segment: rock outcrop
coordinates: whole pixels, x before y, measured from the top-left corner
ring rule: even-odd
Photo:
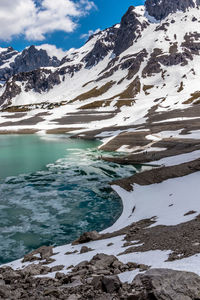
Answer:
[[[16,52],[12,47],[6,48],[8,49],[0,53],[0,80],[7,80],[12,76],[18,74],[22,72],[29,72],[38,69],[42,67],[58,67],[60,64],[60,60],[58,60],[55,56],[53,57],[49,57],[46,50],[41,49],[37,50],[35,46],[29,46],[31,47],[27,48],[20,53]],[[6,67],[5,65],[6,62]]]
[[[194,273],[177,271],[166,269],[152,269],[143,274],[137,275],[131,284],[122,283],[117,275],[97,275],[91,272],[87,274],[84,270],[89,270],[90,265],[83,264],[80,267],[67,274],[57,272],[54,278],[43,277],[50,272],[56,271],[56,267],[50,268],[46,266],[38,265],[31,265],[26,267],[22,270],[15,271],[9,267],[0,268],[0,299],[30,299],[32,300],[45,299],[89,300],[142,300],[196,300],[200,299],[200,277]],[[34,277],[39,274],[44,276],[40,278]],[[58,266],[57,270],[61,270],[63,266]]]
[[[184,12],[189,8],[193,8],[197,3],[199,6],[199,1],[197,0],[197,2],[194,0],[146,0],[146,2],[145,4],[148,14],[153,17],[157,20],[161,20],[167,17],[170,13],[174,13],[178,11],[182,11]]]
[[[162,300],[195,300],[200,299],[200,277],[194,273],[177,271],[168,269],[150,269],[145,274],[141,274],[137,275],[132,284],[132,286],[135,290],[134,294],[135,294],[133,299],[138,300],[147,300],[151,299]]]
[[[126,13],[122,18],[120,24],[112,27],[105,30],[101,33],[98,33],[92,37],[99,36],[93,48],[82,60],[82,61],[86,63],[86,68],[90,68],[95,65],[99,63],[105,56],[112,52],[115,56],[119,56],[123,52],[129,48],[140,35],[141,37],[141,31],[148,26],[147,22],[140,23],[138,16],[135,12],[133,6],[131,6]]]
[[[90,232],[86,232],[82,234],[79,238],[72,243],[73,245],[85,243],[92,241],[98,240],[101,236],[101,234],[100,234],[96,231],[92,231]]]
[[[108,55],[108,53],[112,51],[113,50],[115,45],[115,41],[117,37],[117,34],[119,30],[113,26],[113,27],[110,28],[105,30],[102,35],[99,35],[100,37],[96,42],[93,48],[81,61],[86,63],[86,68],[90,68],[97,64],[104,58]]]
[[[41,49],[39,50],[34,47],[36,46],[32,46],[22,51],[21,55],[17,56],[15,60],[11,65],[13,68],[13,74],[16,74],[22,72],[27,72],[43,67],[48,67],[52,66],[53,67],[57,67],[60,65],[60,61],[54,56],[55,57],[50,58],[47,53],[46,50]]]
[[[22,92],[22,87],[25,92],[33,91],[33,92],[41,94],[43,92],[47,92],[54,88],[55,86],[60,84],[66,74],[73,78],[75,72],[78,72],[82,67],[81,63],[77,65],[73,65],[62,67],[53,71],[49,69],[41,68],[28,72],[22,72],[13,76],[7,83],[4,91],[0,97],[0,105],[4,104],[4,106],[11,104],[11,100]]]
[[[53,257],[53,247],[51,246],[43,246],[39,248],[24,256],[23,262],[31,262],[41,260],[47,260],[47,262],[52,255]]]
[[[141,23],[139,20],[138,16],[135,12],[133,6],[130,6],[128,10],[124,16],[122,18],[115,43],[114,52],[117,57],[119,55],[123,52],[129,48],[136,41],[137,37],[141,35],[141,31],[147,26],[147,23]]]

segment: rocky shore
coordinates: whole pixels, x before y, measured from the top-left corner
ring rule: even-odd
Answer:
[[[58,266],[53,269],[56,271],[55,278],[44,277],[51,269],[41,264],[37,265],[32,264],[21,270],[14,270],[9,267],[0,268],[0,298],[12,300],[17,299],[29,299],[33,300],[40,299],[57,299],[76,300],[80,299],[115,300],[149,300],[154,299],[161,300],[165,299],[182,300],[197,300],[200,296],[200,277],[193,273],[176,271],[168,269],[152,269],[144,271],[150,267],[142,265],[138,265],[132,262],[125,264],[121,263],[114,255],[97,254],[89,261],[84,261],[79,264],[67,275],[61,272],[63,266]],[[142,273],[136,276],[132,283],[122,283],[117,275],[119,272],[124,271],[137,269],[139,267]],[[37,277],[37,275],[42,275],[42,277]],[[48,248],[44,249],[48,252]]]
[[[83,234],[72,243],[58,247],[42,247],[26,255],[21,259],[0,267],[0,298],[9,300],[22,299],[113,300],[200,300],[200,184],[200,93],[199,88],[200,42],[199,0],[146,0],[145,6],[135,7],[131,6],[118,24],[92,35],[82,48],[70,50],[61,58],[52,57],[47,50],[32,46],[19,53],[10,47],[0,51],[0,76],[3,86],[0,85],[0,134],[73,134],[73,138],[92,139],[100,139],[103,143],[100,148],[100,157],[108,162],[135,166],[137,173],[133,176],[121,179],[111,183],[113,189],[118,193],[123,203],[123,211],[116,223],[102,232],[88,232]],[[143,165],[153,169],[143,172]],[[111,151],[118,152],[118,155],[110,156]]]
[[[197,203],[197,210],[187,210],[182,218],[191,218],[187,221],[173,226],[157,225],[156,217],[152,215],[152,218],[142,218],[138,221],[126,223],[117,230],[111,229],[101,233],[93,232],[85,233],[70,245],[56,248],[44,246],[26,255],[23,259],[0,268],[0,299],[66,299],[70,300],[83,299],[102,300],[106,299],[133,300],[149,300],[153,299],[162,300],[193,300],[200,299],[200,277],[195,273],[183,271],[179,271],[182,260],[192,257],[200,253],[199,235],[200,229],[200,221]],[[112,185],[119,186],[128,193],[134,193],[135,186],[150,186],[164,182],[173,178],[181,177],[184,179],[193,174],[199,174],[200,168],[200,159],[182,163],[182,164],[158,168],[136,174],[129,178],[113,182]],[[156,264],[145,264],[141,254],[147,256],[150,263],[152,252],[160,251],[166,254],[167,268],[164,262]],[[129,212],[129,219],[138,210],[136,205]],[[176,264],[172,265],[173,270],[169,267],[171,262]],[[139,253],[139,258],[134,259]],[[153,266],[160,266],[158,269]],[[170,206],[178,205],[174,203]],[[185,270],[190,269],[190,265]]]
[[[86,233],[71,244],[60,247],[43,247],[28,254],[22,259],[0,268],[0,299],[67,299],[71,300],[82,299],[102,300],[106,299],[133,300],[193,300],[200,299],[200,270],[198,266],[200,247],[200,209],[199,202],[200,146],[199,132],[200,126],[198,115],[200,105],[179,111],[164,112],[157,114],[154,109],[148,112],[146,122],[130,126],[118,126],[86,131],[78,126],[53,128],[45,132],[51,134],[72,132],[78,130],[77,134],[72,135],[73,138],[94,139],[103,139],[104,143],[100,148],[105,151],[120,151],[124,152],[114,157],[104,153],[100,159],[125,165],[146,165],[153,169],[137,173],[130,177],[111,182],[112,186],[122,199],[124,208],[122,215],[112,227],[100,233],[94,232]],[[20,133],[35,133],[37,129],[23,128]],[[90,115],[89,111],[84,113],[85,118]],[[176,120],[180,115],[182,119]]]

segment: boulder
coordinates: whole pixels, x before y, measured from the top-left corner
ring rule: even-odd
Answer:
[[[113,275],[111,276],[95,276],[92,281],[91,284],[95,289],[99,289],[103,291],[104,292],[109,293],[113,293],[118,292],[121,286],[121,283],[118,277],[118,276]]]
[[[56,272],[60,271],[64,269],[64,265],[59,265],[52,267],[50,271],[51,272]]]
[[[21,273],[24,277],[27,276],[31,276],[42,275],[40,274],[44,275],[48,274],[51,270],[51,268],[49,267],[38,264],[31,264],[29,265],[20,271]]]
[[[137,275],[133,281],[132,286],[133,290],[135,290],[134,294],[128,299],[145,300],[153,299],[160,300],[196,300],[200,299],[200,277],[194,273],[188,272],[177,271],[169,269],[149,269],[145,274],[141,274]]]
[[[80,251],[80,255],[81,254],[89,252],[94,250],[93,249],[86,247],[88,246],[83,246]]]
[[[20,276],[17,271],[14,270],[10,267],[4,267],[0,269],[1,275],[1,284],[2,286],[4,281],[6,283],[4,284],[9,284],[20,278]]]
[[[60,280],[66,277],[66,275],[64,273],[58,272],[55,274],[55,278],[59,280]]]
[[[54,254],[53,251],[53,247],[51,246],[43,246],[39,248],[24,256],[24,260],[23,258],[22,262],[30,262],[38,260],[43,260],[48,259]]]
[[[108,268],[112,266],[115,261],[119,261],[118,260],[114,255],[107,255],[102,253],[100,254],[96,254],[92,259],[90,262],[90,264],[95,266],[98,270],[108,270]]]
[[[98,240],[101,236],[97,231],[93,231],[89,232],[86,232],[82,234],[79,238],[72,243],[72,245],[75,245],[85,243],[92,241]]]
[[[64,254],[66,255],[71,255],[79,252],[77,251],[79,250],[75,250],[73,251],[69,251]]]
[[[0,299],[11,299],[11,292],[9,290],[6,286],[1,286],[0,289]]]
[[[66,299],[69,300],[76,300],[80,299],[80,295],[73,294],[71,295]]]
[[[59,298],[61,293],[59,289],[52,287],[53,288],[49,287],[51,288],[46,289],[43,294],[44,294],[44,296],[54,297],[55,300],[55,298],[57,299]]]
[[[121,286],[121,283],[118,277],[119,276],[104,276],[102,279],[103,290],[108,293],[111,293],[118,292]]]
[[[104,289],[102,287],[102,280],[103,276],[94,276],[91,282],[91,285],[96,289],[102,289],[100,290]]]
[[[87,267],[89,263],[88,261],[83,261],[81,262],[77,265],[75,267],[73,271],[79,271],[79,270],[87,268]]]

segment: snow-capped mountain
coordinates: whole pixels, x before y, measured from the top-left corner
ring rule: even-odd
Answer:
[[[54,56],[51,57],[46,50],[43,49],[38,47],[38,48],[34,46],[30,46],[30,47],[26,49],[21,52],[19,52],[15,50],[11,47],[7,48],[1,48],[0,51],[0,81],[6,81],[12,76],[19,73],[32,71],[41,67],[47,67],[51,66],[56,67],[60,65],[60,63],[59,59]]]
[[[35,275],[39,275],[40,284],[45,286],[44,295],[52,296],[66,293],[68,299],[88,299],[120,299],[186,299],[199,299],[199,279],[191,273],[183,274],[172,277],[170,269],[194,272],[200,276],[199,260],[200,256],[199,234],[200,230],[199,180],[200,170],[200,91],[199,87],[200,67],[200,0],[146,0],[145,6],[130,7],[119,23],[93,35],[81,49],[71,49],[61,57],[56,58],[49,49],[30,47],[19,54],[11,48],[1,50],[2,55],[0,71],[8,68],[8,76],[0,77],[7,82],[0,88],[0,133],[64,133],[73,132],[73,136],[88,139],[100,138],[103,142],[98,149],[108,151],[120,151],[119,155],[107,155],[102,151],[100,159],[125,165],[131,164],[137,167],[136,174],[110,183],[123,201],[123,211],[117,222],[99,234],[95,231],[84,234],[71,244],[55,248],[51,247],[42,247],[27,255],[22,259],[9,264],[14,270],[15,285],[10,287],[11,293],[17,289],[20,297],[26,274],[31,274],[30,287],[35,290],[33,282]],[[121,281],[118,291],[111,296],[105,293],[103,279],[112,279],[117,274]],[[135,286],[133,279],[137,274],[147,276],[139,273],[150,268],[157,268],[152,271],[153,281],[147,280],[148,276],[143,278],[140,285],[137,276]],[[41,284],[42,276],[56,277],[56,281],[51,281],[51,289],[47,290],[47,279]],[[103,297],[96,297],[100,287]],[[9,283],[11,276],[11,269],[8,269]],[[49,268],[43,269],[42,262]],[[43,287],[36,290],[41,292]]]
[[[157,105],[157,111],[184,108],[199,102],[200,93],[198,88],[200,72],[199,68],[200,62],[200,0],[177,0],[169,1],[147,0],[145,6],[130,7],[119,23],[92,36],[82,48],[69,50],[63,58],[50,57],[46,50],[38,49],[33,46],[19,53],[10,48],[1,50],[0,57],[1,62],[0,71],[0,80],[8,80],[0,90],[0,104],[3,110],[9,107],[25,106],[33,110],[33,105],[42,103],[51,104],[51,114],[61,117],[77,109],[93,109],[107,111],[117,111],[117,114],[108,125],[124,124],[128,125],[144,117],[153,106]],[[103,127],[100,121],[97,126]],[[104,119],[103,126],[107,125]],[[58,108],[62,104],[62,109]]]

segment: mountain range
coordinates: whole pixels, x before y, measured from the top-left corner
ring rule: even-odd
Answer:
[[[131,107],[136,100],[142,102],[144,98],[148,100],[148,105],[144,107],[149,108],[153,105],[154,101],[162,107],[170,107],[174,109],[192,103],[197,103],[199,99],[198,86],[200,39],[199,1],[189,0],[164,1],[147,0],[145,6],[130,7],[119,23],[94,35],[79,49],[70,49],[62,59],[50,55],[47,50],[33,46],[19,52],[10,47],[0,50],[0,79],[3,85],[0,92],[0,102],[1,108],[42,103],[60,103],[64,101],[71,103],[79,102],[80,106],[86,106],[94,108],[119,106],[120,108],[124,105]]]
[[[58,58],[49,46],[32,46],[19,53],[12,48],[0,49],[0,134],[11,133],[37,133],[41,134],[70,133],[72,138],[99,139],[103,141],[99,149],[106,151],[119,151],[119,155],[111,155],[101,152],[101,160],[126,165],[134,165],[136,173],[131,177],[118,180],[110,183],[123,202],[123,212],[114,225],[99,233],[95,231],[84,233],[71,244],[59,247],[42,247],[27,255],[23,259],[11,263],[5,268],[0,268],[1,281],[8,283],[3,291],[6,299],[11,298],[21,299],[21,295],[26,298],[31,296],[35,299],[45,296],[55,299],[122,299],[126,300],[173,299],[190,300],[199,299],[200,271],[199,267],[200,249],[199,236],[200,230],[199,183],[200,161],[200,90],[199,86],[200,68],[200,0],[146,0],[145,6],[129,7],[119,23],[95,34],[79,49],[71,49]]]
[[[199,81],[200,47],[200,0],[180,0],[170,1],[146,0],[145,6],[130,7],[118,24],[92,35],[86,43],[79,49],[71,49],[62,56],[56,57],[48,47],[40,46],[31,46],[19,52],[10,47],[0,49],[0,79],[1,83],[0,94],[0,123],[1,131],[45,131],[52,130],[60,132],[65,132],[81,128],[82,131],[100,130],[99,134],[106,128],[122,126],[129,128],[145,122],[151,119],[151,123],[155,118],[162,122],[174,116],[185,121],[190,116],[196,118],[200,101]],[[184,123],[181,128],[185,129]]]

